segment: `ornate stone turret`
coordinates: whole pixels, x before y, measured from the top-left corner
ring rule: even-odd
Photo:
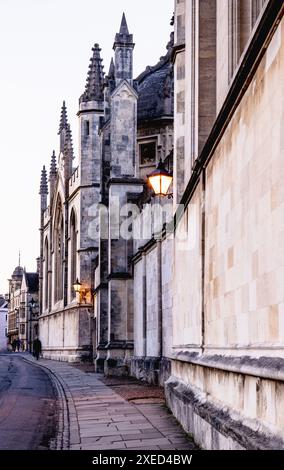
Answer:
[[[116,85],[118,86],[122,80],[128,80],[132,85],[133,73],[133,50],[135,45],[133,42],[133,35],[128,33],[129,32],[125,16],[123,12],[119,33],[116,34],[114,43],[113,48],[115,52],[115,73]]]
[[[44,211],[47,207],[47,199],[48,191],[47,174],[45,166],[44,165],[41,174],[40,190],[39,193],[41,196],[41,211]]]
[[[79,100],[79,113],[78,111],[80,132],[79,141],[79,159],[81,179],[81,184],[85,186],[100,182],[101,165],[100,152],[100,144],[98,130],[100,126],[101,118],[104,113],[104,75],[102,61],[100,54],[101,50],[97,42],[92,49],[93,53],[89,67],[86,84],[85,91],[81,96]]]
[[[80,98],[80,102],[97,101],[103,101],[103,88],[104,74],[103,69],[102,60],[100,56],[100,52],[101,50],[97,42],[92,49],[93,55],[90,60],[89,70],[87,76],[85,91]]]
[[[50,197],[52,197],[54,192],[57,176],[57,168],[55,151],[53,149],[53,152],[51,158],[50,168],[49,177],[50,193]]]

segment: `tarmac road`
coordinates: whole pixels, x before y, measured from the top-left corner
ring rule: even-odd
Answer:
[[[49,449],[49,440],[55,437],[57,425],[57,416],[56,393],[52,383],[47,373],[39,367],[29,363],[15,353],[8,354],[0,354],[0,450],[30,450]]]

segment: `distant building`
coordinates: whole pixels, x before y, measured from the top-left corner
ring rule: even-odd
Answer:
[[[7,326],[8,306],[8,302],[5,297],[0,295],[0,351],[5,351],[7,348]]]
[[[14,340],[19,340],[21,345],[21,350],[31,350],[31,345],[34,338],[38,333],[38,293],[39,277],[38,273],[28,273],[19,265],[14,271],[9,283],[9,300],[8,323],[8,334],[9,342],[12,344]]]
[[[38,299],[39,277],[38,273],[28,273],[24,272],[21,288],[20,317],[19,320],[19,338],[21,342],[22,346],[24,350],[31,350],[31,346],[34,339],[38,334]]]
[[[9,300],[8,323],[8,335],[9,343],[11,343],[15,340],[19,340],[19,324],[21,293],[21,288],[24,270],[19,264],[15,269],[9,281]]]

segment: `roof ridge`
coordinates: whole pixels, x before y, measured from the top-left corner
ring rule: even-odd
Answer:
[[[167,45],[167,53],[163,56],[161,56],[158,62],[154,66],[150,66],[148,65],[144,71],[139,74],[135,81],[140,82],[147,76],[151,73],[153,73],[160,69],[163,66],[169,62],[170,62],[173,45],[174,37],[174,33],[172,32],[171,31],[170,40]]]

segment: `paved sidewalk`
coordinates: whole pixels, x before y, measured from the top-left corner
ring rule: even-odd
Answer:
[[[130,403],[114,391],[111,387],[104,384],[100,379],[100,374],[86,373],[64,362],[40,359],[37,365],[47,367],[60,381],[63,386],[68,402],[70,431],[69,448],[73,450],[107,450],[112,449],[131,450],[167,450],[192,450],[196,448],[194,444],[188,437],[176,420],[169,412],[164,404],[158,403]],[[33,357],[24,355],[26,359],[35,361]]]

